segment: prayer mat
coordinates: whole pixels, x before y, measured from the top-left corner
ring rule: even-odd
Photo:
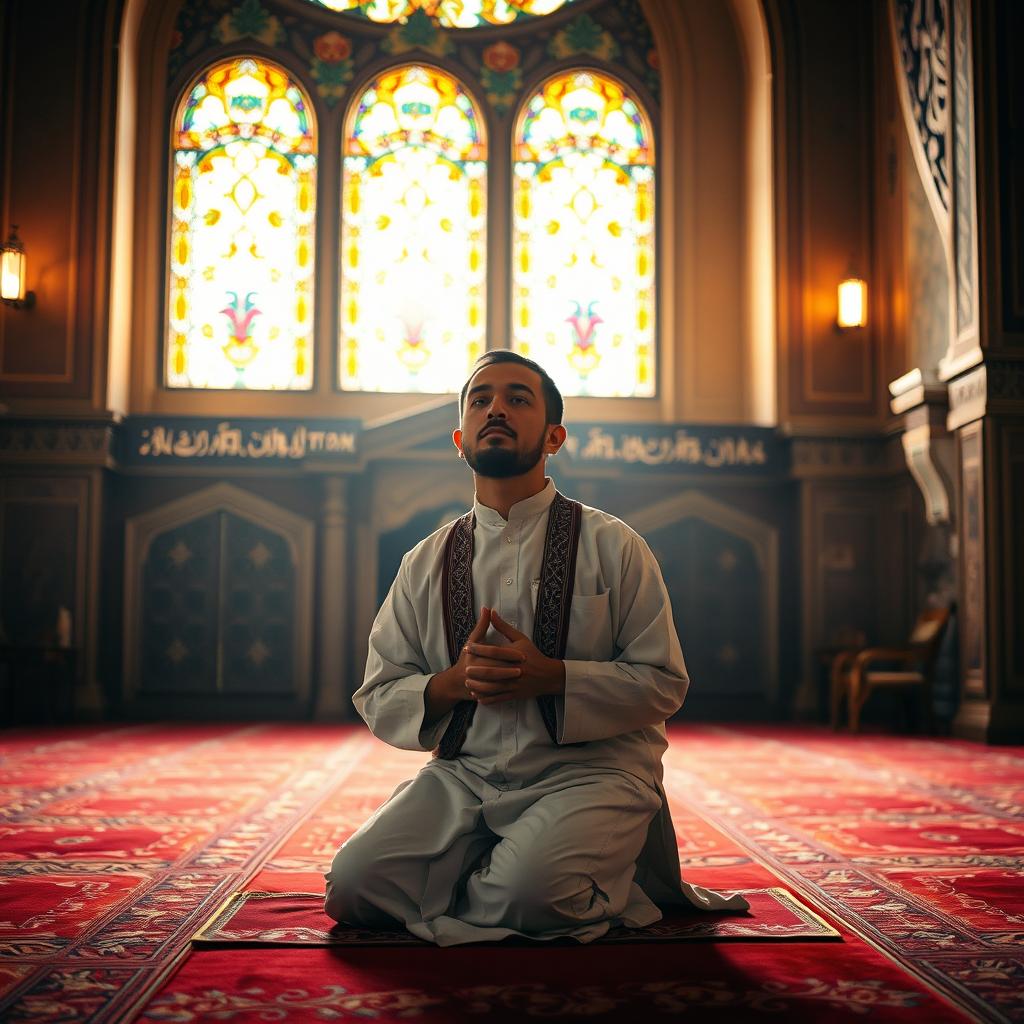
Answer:
[[[369,930],[338,925],[332,926],[323,911],[323,893],[235,892],[192,939],[193,945],[318,946],[430,946],[406,931]],[[751,906],[744,914],[670,910],[661,921],[641,929],[617,928],[596,941],[600,944],[693,941],[838,940],[841,934],[781,888],[740,890]]]

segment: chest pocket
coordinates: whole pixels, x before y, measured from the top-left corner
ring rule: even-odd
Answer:
[[[595,595],[574,595],[572,600],[566,658],[573,660],[610,661],[614,656],[614,637],[612,628],[609,595],[608,591]]]

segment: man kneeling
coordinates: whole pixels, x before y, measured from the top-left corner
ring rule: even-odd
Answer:
[[[374,735],[401,749],[432,750],[435,756],[391,797],[339,850],[328,873],[325,911],[338,921],[369,928],[404,928],[440,946],[517,936],[593,940],[615,925],[642,927],[661,918],[657,903],[686,901],[702,909],[745,910],[746,902],[681,882],[675,836],[661,783],[666,719],[681,707],[688,681],[661,572],[647,544],[619,519],[562,497],[545,476],[545,462],[565,441],[562,397],[541,366],[510,351],[490,351],[478,360],[460,395],[461,423],[452,440],[474,473],[476,495],[472,511],[425,539],[406,555],[371,631],[365,682],[352,699]]]

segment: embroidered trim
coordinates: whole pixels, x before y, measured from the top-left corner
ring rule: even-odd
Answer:
[[[448,654],[451,664],[455,664],[472,630],[475,621],[471,571],[473,554],[474,513],[469,512],[453,523],[446,540],[442,573],[442,609]],[[473,719],[476,708],[476,701],[460,701],[453,710],[452,717],[433,755],[452,760],[460,751]]]
[[[550,507],[533,633],[534,643],[546,657],[563,658],[566,649],[578,546],[582,520],[582,505],[556,492]],[[446,540],[442,572],[442,613],[450,662],[455,665],[475,622],[475,604],[472,585],[473,537],[475,522],[474,513],[468,513],[453,523]],[[434,753],[436,757],[451,759],[459,755],[477,708],[476,701],[460,701],[453,710],[452,718]],[[557,742],[557,703],[552,695],[537,697],[539,709],[552,742]]]
[[[453,665],[456,661],[475,623],[476,615],[473,599],[471,569],[473,553],[473,533],[475,524],[473,512],[469,512],[453,523],[446,540],[442,573],[443,616],[448,653]]]
[[[535,644],[542,653],[551,658],[563,658],[566,648],[578,545],[582,515],[582,506],[557,494],[550,508],[535,616],[533,639]],[[557,705],[555,696],[543,695],[536,699],[547,730],[553,742],[557,742]]]

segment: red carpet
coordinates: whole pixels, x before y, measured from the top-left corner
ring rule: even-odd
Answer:
[[[327,1020],[516,1021],[532,1018],[620,1021],[636,1016],[720,1020],[1024,1021],[1024,752],[952,742],[833,736],[818,730],[693,727],[674,730],[666,781],[674,804],[684,872],[690,880],[722,888],[787,889],[841,932],[842,941],[690,941],[580,947],[496,947],[324,946],[189,948],[189,940],[235,890],[278,893],[319,891],[323,871],[336,847],[424,757],[390,750],[351,726],[102,727],[10,733],[0,737],[0,1019],[7,1021],[323,1021]]]

